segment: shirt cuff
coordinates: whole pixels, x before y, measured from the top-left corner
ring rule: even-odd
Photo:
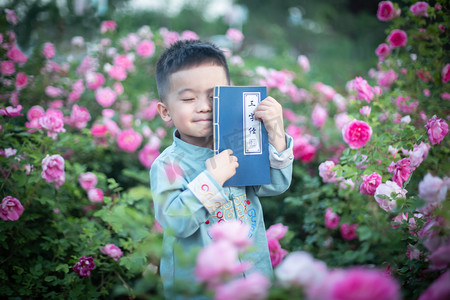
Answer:
[[[276,169],[282,169],[288,166],[292,163],[294,159],[293,150],[293,138],[287,134],[285,134],[287,148],[283,151],[280,153],[277,151],[273,145],[269,144],[269,155],[270,167]]]
[[[209,177],[206,170],[198,175],[195,179],[188,184],[189,189],[202,204],[203,204],[210,214],[212,214],[219,208],[227,202],[228,200],[223,194],[217,186],[215,182]]]

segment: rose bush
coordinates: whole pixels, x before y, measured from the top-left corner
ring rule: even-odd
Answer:
[[[196,273],[200,286],[179,288],[188,295],[199,294],[240,299],[289,299],[303,293],[304,299],[345,299],[362,296],[390,299],[429,299],[430,295],[448,295],[448,288],[443,283],[448,277],[450,236],[448,192],[449,186],[449,63],[444,46],[449,42],[449,3],[406,1],[396,3],[382,0],[377,13],[378,19],[391,25],[373,55],[380,60],[375,68],[348,80],[347,87],[333,86],[309,78],[313,66],[305,55],[281,57],[286,68],[280,70],[254,62],[245,49],[246,41],[241,31],[234,29],[223,33],[232,50],[227,49],[231,75],[235,85],[267,85],[270,94],[283,104],[287,133],[294,137],[294,175],[290,190],[279,197],[263,199],[269,247],[276,278],[272,282],[257,273],[244,279],[236,276],[250,265],[237,261],[239,253],[252,250],[243,228],[231,223],[228,228],[216,228],[211,232],[217,241],[201,251],[185,254],[185,259],[194,260],[198,254]],[[100,38],[86,45],[81,37],[74,37],[71,51],[84,54],[76,57],[60,51],[56,44],[46,40],[31,53],[22,51],[17,45],[14,27],[17,20],[13,10],[6,10],[1,16],[0,55],[2,89],[0,93],[0,161],[1,183],[0,280],[8,283],[1,291],[1,296],[14,297],[113,297],[117,296],[162,298],[160,279],[157,272],[161,250],[161,230],[154,218],[148,181],[148,169],[161,150],[171,143],[172,128],[157,117],[157,95],[154,74],[156,60],[165,48],[178,39],[195,39],[199,36],[192,31],[176,32],[165,28],[155,29],[145,25],[134,32],[122,32],[114,20],[103,21],[98,31]],[[182,175],[177,166],[168,164],[167,174],[175,181]],[[224,262],[211,269],[211,262]],[[246,289],[249,284],[258,288]]]

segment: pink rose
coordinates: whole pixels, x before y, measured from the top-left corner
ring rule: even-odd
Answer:
[[[117,141],[119,148],[127,152],[133,152],[137,150],[137,149],[140,145],[142,141],[142,135],[131,128],[122,131],[118,134]]]
[[[244,37],[243,33],[239,30],[234,28],[229,28],[226,33],[226,37],[232,41],[236,43],[240,43],[244,38]]]
[[[245,277],[236,279],[226,284],[219,286],[216,290],[214,300],[227,300],[231,299],[236,300],[262,300],[267,298],[269,290],[271,284],[270,280],[259,272],[254,272],[249,275]]]
[[[98,203],[103,201],[104,195],[103,191],[101,189],[95,188],[91,188],[93,189],[89,189],[87,193],[88,197],[88,199],[92,202]]]
[[[46,42],[44,45],[42,52],[44,56],[47,60],[53,58],[55,55],[55,49],[53,44],[49,42]]]
[[[42,167],[43,171],[41,173],[42,178],[49,182],[54,182],[56,188],[58,189],[65,181],[65,162],[63,157],[59,155],[51,155],[47,155],[42,161]]]
[[[395,17],[396,15],[396,11],[391,1],[382,1],[378,4],[377,17],[378,19],[382,21],[387,21]]]
[[[152,57],[155,51],[155,45],[152,41],[148,40],[144,40],[142,41],[141,41],[137,48],[136,53],[140,56],[144,58]]]
[[[101,24],[100,32],[103,34],[109,31],[114,32],[116,28],[116,22],[112,20],[106,20],[108,21],[103,21]]]
[[[268,244],[270,256],[272,267],[275,267],[279,265],[287,254],[288,253],[284,248],[283,250],[277,239],[268,239]]]
[[[77,262],[73,268],[74,271],[80,276],[85,277],[89,277],[90,275],[90,271],[95,268],[95,264],[92,257],[91,256],[87,257],[84,256],[80,257],[78,262]]]
[[[323,95],[326,100],[330,100],[333,99],[336,94],[336,91],[330,86],[326,85],[321,82],[318,82],[314,84],[314,88],[320,93]]]
[[[14,10],[9,9],[5,9],[4,11],[6,15],[6,18],[7,22],[13,25],[17,25],[18,20],[16,15],[14,11]]]
[[[169,31],[167,30],[166,32],[162,33],[163,38],[165,47],[168,47],[173,44],[177,41],[178,41],[180,37],[178,33],[174,31]]]
[[[15,73],[15,66],[13,62],[11,61],[2,61],[0,64],[0,70],[1,74],[6,76],[11,75]]]
[[[443,79],[441,79],[443,83],[447,83],[450,79],[450,64],[446,64],[442,69],[441,74],[441,78]]]
[[[407,35],[405,31],[397,29],[395,29],[388,35],[387,39],[392,48],[401,47],[402,47],[406,46],[407,40]]]
[[[440,203],[445,200],[448,188],[446,182],[437,176],[433,176],[428,172],[424,177],[422,181],[420,181],[418,186],[419,196],[427,202],[427,204],[436,204]]]
[[[343,113],[336,114],[334,115],[334,119],[336,127],[340,130],[342,130],[343,127],[352,120],[349,115],[345,112],[341,112]]]
[[[336,172],[332,170],[335,166],[335,163],[332,161],[326,161],[322,163],[321,163],[318,168],[319,170],[319,175],[323,180],[323,182],[336,182]]]
[[[40,106],[36,105],[32,107],[31,107],[27,113],[27,118],[29,122],[28,122],[25,124],[27,128],[35,128],[40,129],[41,127],[39,123],[39,119],[44,116],[45,116],[45,110]]]
[[[273,239],[279,240],[282,239],[288,230],[288,227],[282,224],[283,223],[278,223],[270,226],[266,231],[266,236],[268,240]]]
[[[127,78],[127,74],[125,68],[121,67],[122,66],[112,65],[108,72],[108,75],[112,78],[116,80],[122,81],[126,79]]]
[[[409,101],[412,99],[409,97],[398,96],[396,100],[396,105],[398,109],[404,113],[408,113],[407,114],[415,112],[417,108],[419,103],[417,100],[413,101]]]
[[[305,163],[311,161],[315,156],[316,151],[316,147],[310,144],[305,138],[301,137],[300,138],[294,139],[293,152],[295,158],[300,160]]]
[[[420,258],[421,251],[416,247],[410,244],[408,244],[407,251],[406,250],[406,255],[409,259],[410,261],[412,260],[416,260]]]
[[[353,89],[357,92],[357,96],[359,100],[367,101],[369,104],[372,99],[373,99],[374,95],[372,89],[372,87],[363,78],[358,76],[353,81]]]
[[[113,244],[106,244],[103,249],[102,247],[100,250],[102,253],[107,255],[114,259],[116,262],[121,256],[122,258],[123,254],[120,248]]]
[[[423,16],[427,17],[428,16],[427,13],[428,3],[423,1],[418,1],[420,2],[417,2],[410,7],[410,11],[416,16]]]
[[[376,48],[375,52],[377,56],[378,56],[380,60],[384,60],[386,56],[390,53],[391,49],[390,48],[386,43],[382,43]]]
[[[340,228],[340,232],[343,239],[347,241],[349,241],[357,238],[358,237],[356,231],[358,224],[355,224],[343,223]]]
[[[15,221],[19,219],[19,218],[22,214],[24,210],[24,209],[19,200],[18,199],[11,196],[6,196],[2,201],[0,205],[0,217],[5,221]]]
[[[105,78],[103,74],[101,73],[92,73],[90,72],[86,74],[86,87],[92,90],[96,90],[102,86],[105,82]]]
[[[365,116],[369,116],[371,111],[371,107],[369,106],[364,106],[360,109],[360,113]]]
[[[47,130],[47,135],[51,138],[56,139],[58,133],[67,131],[64,128],[64,121],[62,112],[58,110],[50,108],[43,117],[39,118],[39,124],[43,129]]]
[[[119,55],[114,58],[114,65],[119,66],[127,70],[131,70],[134,68],[133,61],[130,56],[131,55],[127,55],[123,54],[125,55]]]
[[[370,195],[374,195],[378,186],[380,185],[382,181],[382,177],[376,172],[371,173],[373,174],[367,175],[363,175],[363,181],[360,186],[360,192],[361,194]]]
[[[13,61],[17,63],[22,64],[26,63],[28,57],[21,52],[16,46],[13,46],[7,53],[7,57]]]
[[[96,99],[99,104],[103,107],[108,107],[112,105],[116,100],[117,96],[115,92],[109,87],[104,87],[106,88],[98,88],[95,93]]]
[[[337,213],[332,212],[332,208],[327,208],[325,215],[325,225],[326,227],[331,229],[335,229],[338,227],[340,219],[339,215],[335,214]]]
[[[45,90],[46,95],[50,97],[54,98],[58,97],[62,95],[62,90],[59,88],[51,86],[47,86]]]
[[[370,140],[372,133],[372,129],[366,122],[357,120],[353,120],[342,128],[342,132],[344,141],[348,144],[351,149],[357,149],[363,147]]]
[[[16,106],[18,107],[9,106],[5,108],[2,106],[0,106],[0,115],[5,116],[12,117],[23,116],[23,114],[19,112],[24,108],[20,105]]]
[[[385,88],[389,88],[398,78],[398,74],[393,70],[389,70],[386,72],[382,72],[381,75],[378,80],[378,85],[379,85]]]
[[[422,293],[418,299],[419,300],[431,300],[448,299],[450,295],[450,285],[448,284],[450,281],[450,270],[448,270],[445,272],[436,280]]]
[[[447,134],[448,132],[448,125],[444,120],[439,118],[438,119],[436,115],[434,115],[431,119],[430,118],[425,126],[426,127],[430,143],[433,145],[438,144],[442,141]]]
[[[200,283],[207,283],[209,288],[213,288],[219,285],[223,279],[228,278],[241,273],[250,267],[249,263],[240,263],[238,257],[238,250],[227,240],[223,239],[212,243],[201,249],[198,255],[194,272],[197,279]]]
[[[415,144],[413,150],[408,152],[409,156],[410,163],[410,167],[412,171],[414,170],[427,158],[429,150],[432,147],[427,143],[421,142],[420,146],[416,145]]]
[[[23,88],[27,85],[28,81],[28,76],[23,72],[18,72],[16,76],[16,77],[15,85],[18,90],[24,89]]]
[[[194,32],[190,30],[186,30],[182,32],[180,39],[183,40],[199,40],[199,36]]]
[[[450,244],[445,245],[441,246],[437,249],[428,257],[432,264],[431,263],[431,268],[434,270],[439,270],[444,269],[450,265]]]
[[[107,126],[103,124],[94,124],[91,129],[91,132],[92,136],[97,137],[104,137],[106,135],[107,131]]]
[[[297,57],[297,62],[301,68],[304,72],[309,72],[310,70],[310,63],[308,59],[305,55],[301,55]]]
[[[158,147],[154,147],[150,144],[146,144],[139,152],[138,157],[142,165],[149,169],[154,161],[159,155],[160,154],[159,149],[159,145]]]
[[[93,173],[91,172],[81,173],[78,179],[79,182],[81,186],[84,190],[88,190],[96,187],[98,181],[97,176]]]
[[[396,198],[398,197],[405,198],[407,191],[403,189],[396,183],[392,181],[386,181],[386,183],[382,183],[377,187],[374,195],[376,201],[382,209],[388,212],[396,207]]]
[[[328,112],[327,111],[324,107],[319,104],[316,104],[312,112],[311,121],[314,126],[318,128],[320,128],[324,125],[326,120],[328,116]]]
[[[388,172],[392,174],[393,174],[393,181],[399,185],[400,187],[404,184],[403,183],[407,181],[411,173],[411,170],[409,166],[411,161],[407,158],[403,158],[395,163],[393,161],[388,167]]]
[[[72,126],[77,127],[75,128],[80,129],[85,128],[88,122],[91,118],[91,117],[87,108],[83,107],[81,107],[75,104],[72,108],[70,119]]]
[[[250,227],[248,224],[235,220],[233,220],[226,222],[216,223],[210,227],[209,232],[214,241],[226,240],[238,249],[243,250],[252,244],[253,240],[249,239]]]
[[[354,299],[377,300],[381,299],[386,300],[397,300],[401,299],[401,295],[400,286],[395,279],[378,270],[372,269],[365,269],[358,267],[354,267],[344,271],[340,278],[331,282],[330,294],[328,299],[342,300],[347,299]]]

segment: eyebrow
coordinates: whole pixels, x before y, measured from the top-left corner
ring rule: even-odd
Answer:
[[[195,92],[195,90],[190,88],[184,88],[177,92],[178,95],[180,95],[185,92]],[[205,92],[210,93],[214,91],[214,87],[213,87],[209,89]]]

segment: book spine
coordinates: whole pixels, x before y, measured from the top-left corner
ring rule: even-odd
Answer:
[[[219,115],[220,103],[220,87],[216,86],[214,91],[213,110],[213,131],[214,149],[214,153],[215,155],[219,154],[220,138]]]

